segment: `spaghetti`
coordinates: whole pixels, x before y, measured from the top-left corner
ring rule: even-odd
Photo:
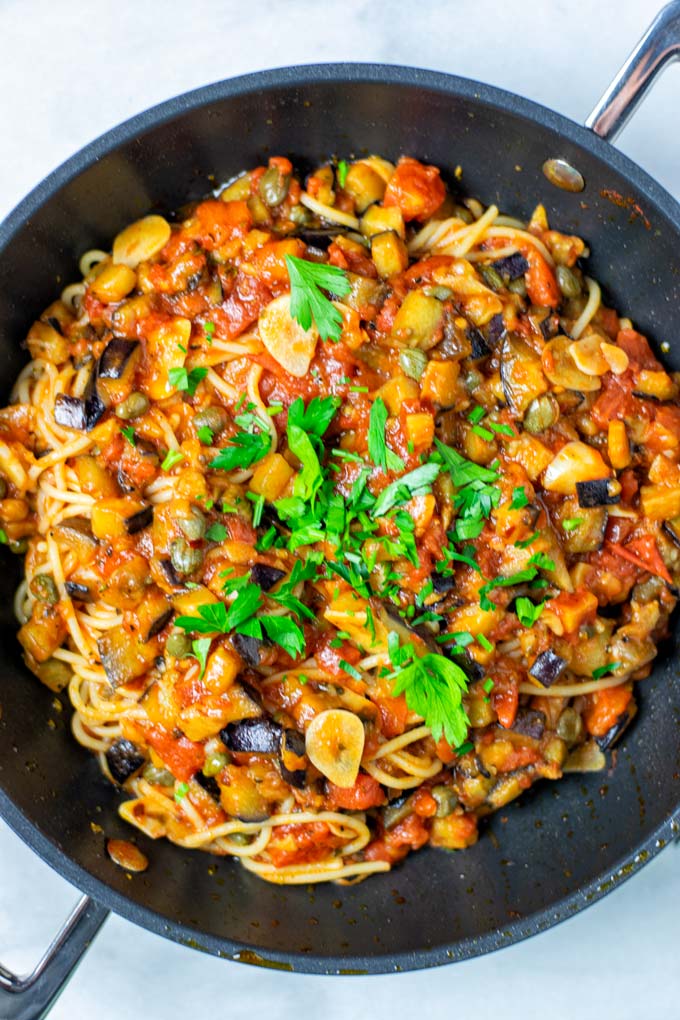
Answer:
[[[27,665],[43,683],[71,699],[73,734],[124,794],[120,815],[147,836],[241,860],[243,867],[271,883],[354,882],[383,871],[424,844],[459,850],[476,842],[478,821],[536,782],[599,760],[636,713],[634,684],[648,675],[680,584],[680,469],[678,380],[663,369],[644,337],[605,303],[598,282],[583,274],[584,241],[551,229],[541,205],[526,222],[447,191],[438,170],[406,157],[395,164],[373,157],[319,168],[302,183],[285,157],[246,172],[174,224],[152,215],[125,228],[108,252],[93,249],[80,257],[81,280],[69,285],[28,331],[30,358],[0,416],[0,538],[26,561],[14,606]]]

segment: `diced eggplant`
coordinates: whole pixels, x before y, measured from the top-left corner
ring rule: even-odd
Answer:
[[[169,585],[175,588],[184,588],[184,583],[176,571],[170,559],[163,559],[158,561],[161,569]]]
[[[231,638],[233,646],[246,664],[255,667],[259,665],[260,661],[260,651],[263,643],[257,638],[253,636],[234,633]]]
[[[617,504],[620,500],[620,485],[618,492],[614,491],[612,480],[608,478],[602,478],[589,481],[576,482],[576,488],[580,507],[589,508]]]
[[[207,776],[199,771],[193,777],[199,784],[213,799],[219,803],[220,799],[220,787],[214,776]]]
[[[512,729],[513,731],[537,740],[541,738],[544,732],[546,719],[545,715],[542,711],[526,708],[520,708],[517,713]]]
[[[77,554],[79,561],[84,561],[92,554],[98,545],[98,540],[93,534],[90,520],[79,515],[65,519],[55,526],[54,531],[57,540],[65,544]]]
[[[491,264],[504,279],[511,281],[522,277],[529,270],[529,264],[525,257],[519,252],[517,252],[495,261]]]
[[[555,683],[563,673],[567,666],[567,662],[560,656],[551,649],[548,649],[538,655],[534,662],[528,671],[530,676],[539,681],[542,686],[548,687]]]
[[[439,654],[443,654],[462,669],[468,678],[470,683],[480,680],[485,676],[485,670],[470,654],[467,648],[460,652],[452,653],[447,645],[435,645]]]
[[[346,228],[338,226],[338,227],[329,226],[320,228],[306,228],[299,231],[296,236],[298,236],[307,244],[323,250],[327,249],[334,239],[345,232]]]
[[[508,405],[515,414],[523,415],[532,401],[548,390],[548,384],[542,369],[541,358],[519,335],[507,335],[502,345],[500,371],[503,392]]]
[[[94,391],[87,399],[78,398],[59,393],[56,398],[54,412],[54,419],[56,423],[62,426],[83,431],[90,431],[97,423],[105,411],[105,406]]]
[[[65,581],[65,589],[70,598],[73,599],[84,602],[91,602],[95,597],[87,585],[71,581]]]
[[[260,586],[263,591],[268,591],[282,579],[285,575],[285,571],[279,569],[262,563],[256,563],[251,570],[251,578],[254,583]]]
[[[147,527],[152,523],[153,517],[153,505],[149,504],[138,511],[132,514],[125,519],[125,527],[128,534],[135,534]]]
[[[490,320],[486,327],[486,342],[492,349],[496,348],[505,336],[506,330],[502,313],[497,313]]]
[[[230,723],[221,731],[220,736],[228,750],[236,752],[273,754],[278,753],[281,745],[282,727],[271,719],[264,716],[243,719],[238,722]]]
[[[304,735],[295,730],[287,727],[282,733],[279,765],[282,777],[289,784],[300,789],[304,788],[306,781],[306,769],[300,766],[305,759],[306,748]]]
[[[445,594],[451,591],[457,583],[453,574],[447,575],[434,571],[430,576],[433,592],[437,594]]]
[[[115,688],[125,684],[143,675],[154,665],[158,650],[152,644],[139,642],[120,628],[113,628],[106,631],[98,641],[98,649],[100,658],[110,684]]]
[[[607,751],[615,744],[629,725],[635,713],[627,710],[620,715],[616,722],[603,736],[594,738],[601,751]]]
[[[680,548],[680,517],[679,517],[662,522],[662,530],[673,543],[676,547]]]
[[[133,742],[125,738],[121,738],[113,743],[105,755],[109,770],[116,783],[122,784],[144,765],[146,760]]]
[[[114,338],[108,343],[99,360],[98,369],[99,378],[113,379],[117,380],[122,377],[132,356],[139,346],[139,341],[120,338]]]
[[[139,631],[139,636],[142,641],[147,642],[157,635],[166,625],[172,616],[174,611],[173,607],[169,604],[164,593],[154,586],[146,590],[140,605],[135,609]]]
[[[489,356],[492,352],[492,346],[486,339],[479,329],[471,326],[466,330],[466,335],[471,345],[471,352],[470,357],[475,360]]]
[[[560,330],[560,326],[559,317],[555,314],[548,314],[541,320],[540,325],[541,332],[545,340],[549,340],[557,336]]]

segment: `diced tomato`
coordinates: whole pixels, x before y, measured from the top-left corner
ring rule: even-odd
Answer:
[[[252,226],[252,218],[246,202],[240,201],[224,202],[220,200],[207,200],[197,205],[192,220],[196,221],[188,229],[192,236],[199,240],[206,251],[218,248],[234,238],[243,237]]]
[[[635,472],[631,467],[622,472],[619,477],[619,481],[621,485],[621,502],[626,505],[631,505],[639,489],[639,483]]]
[[[329,851],[340,845],[341,840],[332,833],[328,825],[322,822],[295,824],[275,827],[267,847],[267,852],[276,867],[313,862],[328,856]]]
[[[625,545],[613,544],[608,545],[611,552],[627,560],[641,569],[649,572],[672,584],[672,578],[659,552],[654,536],[647,534],[628,541]]]
[[[179,781],[188,782],[196,772],[202,769],[205,759],[204,745],[190,741],[186,736],[177,737],[160,725],[143,727],[147,742],[159,755],[169,770]]]
[[[557,307],[560,302],[560,294],[555,275],[543,255],[532,245],[527,245],[523,253],[529,264],[525,277],[528,296],[533,304],[539,306]]]
[[[370,843],[364,852],[366,860],[378,860],[393,863],[405,857],[410,850],[417,850],[428,841],[429,833],[421,818],[413,812],[392,828],[385,830],[383,836]]]
[[[446,194],[445,186],[441,179],[439,169],[433,166],[425,165],[409,157],[403,157],[399,162],[387,186],[384,198],[384,206],[398,206],[405,221],[426,219],[433,215],[443,202]]]
[[[328,249],[328,260],[330,264],[361,275],[365,277],[373,278],[377,278],[377,271],[374,263],[367,255],[360,252],[356,252],[352,249],[345,249],[340,246],[336,242],[332,242]]]
[[[628,371],[620,376],[609,374],[604,377],[601,391],[591,410],[591,415],[596,425],[602,430],[606,430],[611,419],[625,420],[633,418],[644,404],[633,396],[633,375]]]
[[[268,287],[257,277],[238,271],[233,289],[221,306],[215,307],[210,316],[216,327],[215,336],[232,340],[258,319],[260,312],[272,299],[272,294]]]
[[[405,731],[407,719],[409,712],[404,695],[400,695],[396,697],[372,695],[371,700],[377,705],[380,715],[381,732],[389,739],[400,735]]]
[[[361,660],[361,651],[347,641],[340,641],[335,648],[334,646],[339,640],[335,632],[328,632],[322,636],[315,650],[315,657],[320,668],[331,675],[341,679],[350,676],[341,663],[343,661],[351,666],[355,666]]]
[[[230,514],[226,520],[226,526],[230,540],[254,545],[257,538],[257,533],[251,524],[238,514]]]
[[[594,737],[602,737],[614,726],[620,717],[626,710],[632,698],[632,692],[630,684],[626,684],[593,693],[586,696],[586,706],[583,717],[588,732]]]
[[[499,772],[503,773],[512,772],[536,763],[541,760],[541,754],[538,749],[528,746],[513,746],[501,761],[496,762],[496,767]]]
[[[347,788],[341,788],[329,781],[327,785],[328,791],[328,805],[331,810],[338,808],[361,811],[384,804],[386,799],[384,791],[378,782],[371,776],[366,773],[359,773],[354,786]]]
[[[519,696],[519,677],[516,670],[500,660],[494,667],[493,677],[494,685],[490,696],[492,707],[496,713],[500,724],[505,728],[511,728],[514,722],[517,713]]]
[[[654,355],[647,340],[643,335],[632,329],[624,329],[617,332],[617,343],[626,353],[633,364],[638,368],[656,371],[662,370],[663,366],[659,362]]]
[[[436,744],[436,753],[440,760],[445,764],[449,764],[455,760],[457,756],[454,750],[448,743],[443,736]]]
[[[427,818],[434,817],[438,808],[437,802],[429,790],[421,786],[411,798],[411,803],[416,814],[422,818]]]

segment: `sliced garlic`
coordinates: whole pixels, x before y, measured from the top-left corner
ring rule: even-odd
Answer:
[[[601,342],[601,351],[604,358],[607,362],[611,371],[617,375],[623,374],[629,368],[629,358],[626,352],[621,348],[612,343]]]
[[[321,773],[338,787],[347,788],[354,786],[357,778],[364,748],[365,734],[363,724],[356,714],[342,709],[328,709],[318,714],[311,722],[306,732],[306,753],[310,760]]]
[[[124,264],[133,269],[137,267],[140,263],[149,259],[162,250],[172,234],[170,224],[162,217],[157,215],[150,215],[132,223],[116,236],[113,245],[112,254],[113,264]]]
[[[315,352],[318,339],[318,332],[313,324],[309,330],[304,330],[300,324],[292,318],[290,310],[290,294],[285,294],[275,299],[262,310],[259,317],[259,329],[260,337],[266,349],[282,368],[299,379],[306,375]]]
[[[589,376],[602,376],[609,370],[610,366],[601,349],[602,343],[601,337],[594,332],[587,336],[570,344],[568,351],[579,370]]]
[[[574,495],[576,491],[576,483],[610,477],[611,471],[597,450],[580,441],[573,441],[566,444],[553,459],[547,467],[543,476],[543,485],[547,490],[564,495]]]

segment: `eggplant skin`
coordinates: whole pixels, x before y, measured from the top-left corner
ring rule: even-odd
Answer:
[[[529,268],[529,264],[526,258],[520,253],[516,252],[504,258],[499,259],[492,263],[493,266],[501,276],[506,278],[511,281],[515,280],[525,275]]]
[[[205,791],[219,803],[220,799],[220,791],[219,784],[213,776],[206,776],[201,772],[194,774],[194,778]]]
[[[56,423],[62,426],[83,431],[90,431],[97,423],[104,413],[105,409],[104,405],[95,392],[85,400],[62,394],[57,394],[54,410],[54,419]]]
[[[263,591],[268,591],[286,576],[285,571],[279,569],[262,563],[257,563],[252,567],[251,574],[251,578],[254,583],[260,586]]]
[[[67,594],[72,599],[84,602],[90,602],[94,600],[94,596],[88,586],[76,582],[66,581],[64,586]]]
[[[122,784],[144,765],[146,760],[132,741],[122,738],[112,744],[105,755],[110,773],[117,783]]]
[[[620,501],[620,494],[612,495],[609,488],[610,480],[606,478],[589,481],[582,481],[576,483],[579,506],[583,508],[591,508],[601,506],[614,505]]]
[[[307,778],[306,770],[289,770],[281,761],[279,764],[281,775],[285,782],[298,789],[304,789],[306,784]]]
[[[142,530],[150,525],[153,519],[153,505],[149,504],[130,516],[125,521],[125,527],[128,534],[132,535]]]
[[[168,609],[161,614],[154,620],[143,640],[148,641],[159,634],[166,625],[174,613],[174,609],[169,605]]]
[[[261,643],[256,637],[234,633],[231,638],[234,648],[247,665],[255,667],[259,665],[260,661],[260,653]]]
[[[567,662],[560,656],[551,649],[547,650],[539,654],[534,662],[528,671],[530,676],[539,681],[542,686],[547,687],[551,686],[562,674],[566,668]]]
[[[594,738],[601,751],[607,751],[612,747],[621,736],[631,722],[633,716],[627,710],[618,718],[616,722],[603,736]]]
[[[517,713],[512,729],[513,731],[535,739],[540,739],[544,734],[546,717],[542,711],[525,708],[520,708]]]
[[[221,738],[228,750],[236,752],[274,754],[278,754],[281,746],[282,732],[282,727],[273,720],[263,717],[248,718],[228,724],[221,732]]]
[[[127,363],[139,345],[139,341],[120,338],[114,338],[108,343],[99,360],[98,377],[117,380],[123,376]]]

